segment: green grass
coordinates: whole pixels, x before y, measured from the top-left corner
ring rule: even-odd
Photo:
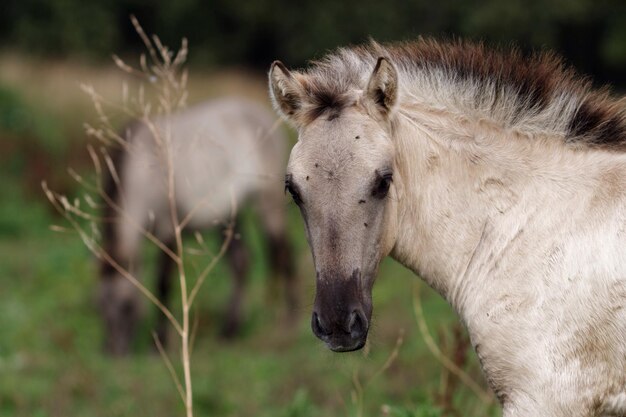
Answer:
[[[368,353],[335,354],[326,350],[312,335],[308,326],[313,287],[307,249],[302,236],[298,213],[291,209],[290,222],[298,250],[303,305],[293,326],[288,325],[280,298],[268,306],[265,262],[257,263],[251,277],[246,306],[246,323],[242,337],[227,343],[217,337],[221,311],[229,291],[228,269],[222,264],[209,279],[198,302],[199,332],[193,356],[195,406],[199,416],[357,416],[357,409],[353,397],[355,372],[363,385],[381,367],[391,353],[401,330],[406,334],[399,356],[389,369],[365,386],[362,401],[366,416],[380,415],[384,405],[392,416],[440,416],[433,394],[438,388],[441,368],[425,348],[413,318],[411,288],[418,281],[411,273],[390,260],[384,261],[374,294],[375,320]],[[3,214],[17,222],[16,229],[4,228],[0,238],[0,330],[0,416],[181,416],[182,410],[173,385],[159,356],[154,353],[150,340],[150,330],[154,323],[154,310],[146,305],[146,316],[133,357],[121,360],[109,359],[100,353],[102,334],[94,302],[97,279],[95,262],[76,236],[49,232],[44,225],[57,221],[45,209],[40,200],[18,200],[3,206]],[[452,325],[456,320],[449,307],[437,296],[429,292],[424,297],[424,305],[432,329],[441,329]],[[246,213],[244,235],[258,260],[263,251],[254,216]],[[458,405],[478,403],[467,390],[461,388],[457,394]],[[478,376],[476,364],[472,362],[468,370]]]

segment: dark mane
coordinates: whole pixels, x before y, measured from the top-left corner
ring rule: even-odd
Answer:
[[[507,127],[520,126],[560,135],[566,142],[606,149],[626,150],[626,105],[611,96],[607,88],[593,89],[590,81],[565,65],[559,57],[552,53],[523,54],[517,49],[491,49],[482,44],[459,41],[442,42],[421,38],[417,41],[382,45],[373,42],[367,45],[341,49],[312,64],[304,73],[309,104],[306,116],[310,121],[325,114],[335,118],[348,103],[349,91],[363,89],[378,57],[387,56],[396,66],[400,74],[402,89],[413,89],[412,94],[418,96],[424,89],[422,85],[414,85],[416,79],[432,78],[431,89],[442,78],[455,87],[458,94],[465,94],[463,103],[470,106],[472,111],[482,111],[492,116],[499,111],[506,115],[497,120]]]

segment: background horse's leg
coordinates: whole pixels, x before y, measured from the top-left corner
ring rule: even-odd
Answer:
[[[129,353],[132,339],[135,332],[135,328],[141,312],[139,293],[130,281],[118,273],[112,266],[103,263],[101,267],[101,279],[98,297],[100,312],[104,321],[104,349],[106,353],[114,355],[125,355]],[[131,269],[129,259],[125,257],[115,256],[115,260],[124,268]]]
[[[113,266],[102,259],[100,270],[100,286],[98,296],[98,302],[104,323],[104,349],[106,353],[114,355],[124,355],[129,353],[137,322],[141,314],[141,301],[139,290]],[[103,248],[116,262],[121,267],[137,278],[136,264],[139,259],[139,252],[141,241],[141,233],[129,221],[120,218],[115,221],[105,223],[103,230]],[[115,217],[111,208],[107,207],[105,215],[111,218]]]
[[[256,207],[267,243],[267,249],[270,262],[270,279],[268,283],[267,298],[271,305],[276,298],[276,294],[280,292],[279,284],[282,282],[289,317],[293,318],[298,308],[298,293],[297,282],[294,264],[294,255],[287,231],[287,217],[284,193],[281,187],[276,187],[272,185],[257,195]]]
[[[267,234],[268,247],[272,279],[282,279],[284,283],[284,288],[287,307],[290,312],[296,311],[298,307],[298,295],[292,248],[285,230],[278,234]]]
[[[233,281],[233,286],[231,298],[228,305],[222,330],[222,335],[228,339],[236,335],[240,329],[243,317],[242,308],[245,286],[250,265],[250,257],[248,249],[241,238],[236,238],[231,240],[226,255],[232,271]]]
[[[174,264],[174,260],[166,253],[162,251],[159,252],[158,275],[156,293],[157,297],[165,307],[169,308],[169,301],[172,284],[172,272]],[[168,328],[170,324],[169,321],[163,313],[157,309],[157,336],[162,346],[167,348],[168,342]],[[175,251],[174,240],[169,240],[163,243],[171,250]]]

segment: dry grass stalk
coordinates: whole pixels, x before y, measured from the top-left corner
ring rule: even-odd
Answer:
[[[427,326],[421,302],[419,287],[416,284],[414,292],[414,312],[419,330],[430,352],[441,364],[450,375],[449,378],[453,377],[467,386],[478,398],[486,408],[493,403],[494,399],[492,394],[484,389],[469,375],[461,368],[465,362],[464,353],[467,346],[461,342],[456,346],[458,350],[463,350],[463,352],[455,352],[455,359],[451,359],[440,350],[433,338]]]
[[[401,328],[394,348],[382,366],[375,371],[365,382],[362,383],[358,368],[353,372],[352,379],[354,388],[351,395],[353,404],[356,406],[356,413],[357,417],[364,417],[364,392],[372,382],[391,367],[391,366],[398,357],[400,349],[404,342],[404,329]]]
[[[81,206],[81,199],[70,202],[66,196],[50,190],[46,183],[41,183],[45,194],[52,204],[69,223],[78,234],[87,248],[98,258],[108,263],[121,275],[127,279],[150,301],[159,308],[171,323],[180,339],[181,353],[182,379],[156,336],[155,343],[170,374],[183,403],[187,417],[193,417],[193,402],[191,368],[191,354],[197,323],[191,324],[191,310],[196,297],[206,278],[226,251],[233,237],[234,220],[237,207],[234,195],[231,199],[231,216],[227,224],[226,237],[217,254],[202,251],[211,258],[189,290],[190,282],[185,269],[185,254],[190,252],[184,247],[183,232],[195,210],[182,219],[178,214],[172,150],[172,136],[168,123],[156,125],[153,115],[158,115],[163,120],[185,105],[187,96],[187,73],[183,67],[187,56],[187,41],[183,39],[180,49],[175,53],[162,44],[157,36],[148,37],[133,15],[131,21],[148,51],[148,55],[141,55],[138,68],[129,65],[117,56],[113,57],[115,63],[121,70],[142,80],[135,96],[129,93],[128,84],[123,84],[121,104],[105,99],[90,86],[82,86],[83,91],[90,97],[98,118],[98,125],[85,124],[86,135],[96,139],[101,147],[87,146],[97,179],[90,181],[70,170],[70,175],[85,191],[83,200],[86,204]],[[107,147],[113,145],[127,152],[133,152],[133,148],[115,128],[111,119],[112,113],[133,119],[147,127],[151,133],[166,173],[170,221],[174,231],[175,246],[171,249],[148,230],[133,220],[120,203],[107,193],[102,182],[104,174],[110,175],[118,189],[121,187],[120,180]],[[128,269],[119,263],[101,244],[98,223],[115,221],[120,217],[130,222],[143,237],[169,256],[175,263],[180,287],[182,311],[179,319]],[[98,215],[100,204],[93,203],[98,200],[112,208],[117,218],[104,218]],[[146,99],[146,85],[154,92],[154,100]],[[65,232],[69,229],[59,226],[52,226],[53,230]]]
[[[447,337],[447,332],[442,328],[439,333],[439,339],[442,346],[442,350],[452,361],[459,369],[464,369],[467,364],[468,357],[467,352],[470,345],[469,338],[459,323],[455,323],[452,329],[452,333],[451,337]],[[440,405],[445,415],[456,416],[462,416],[461,412],[454,404],[454,395],[458,387],[460,381],[457,375],[450,373],[444,366],[440,380],[440,389],[437,395],[437,401]]]

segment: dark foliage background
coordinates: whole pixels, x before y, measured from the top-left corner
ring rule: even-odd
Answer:
[[[418,35],[457,36],[483,40],[498,44],[516,44],[525,49],[549,48],[560,52],[575,66],[601,83],[609,81],[622,87],[626,86],[626,3],[622,0],[416,0],[412,1],[390,0],[384,2],[371,0],[246,0],[240,1],[220,0],[3,0],[0,6],[0,44],[6,48],[25,50],[47,56],[81,55],[93,59],[107,57],[111,51],[135,52],[140,46],[128,19],[129,14],[135,14],[149,32],[159,33],[167,44],[176,44],[182,35],[189,37],[192,52],[192,64],[216,66],[243,66],[264,70],[272,60],[279,58],[293,66],[301,66],[311,59],[338,45],[364,42],[370,36],[380,41],[409,39]]]

